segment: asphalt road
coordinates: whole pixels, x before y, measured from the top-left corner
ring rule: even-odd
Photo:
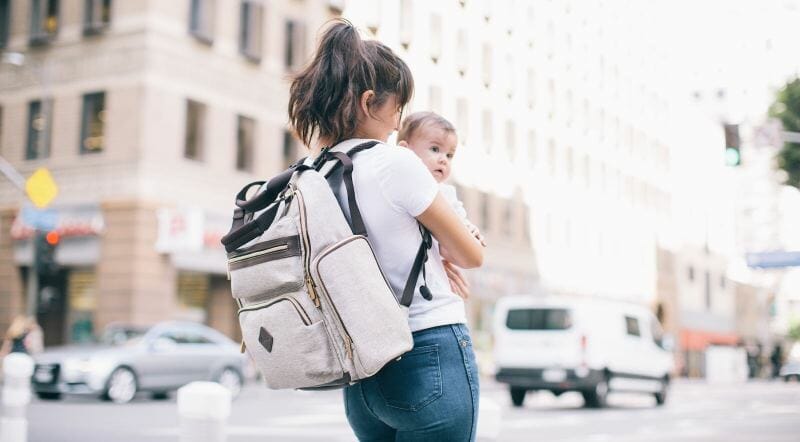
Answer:
[[[566,394],[556,398],[548,393],[528,394],[524,408],[513,408],[503,386],[484,380],[481,397],[487,404],[494,403],[500,409],[501,423],[498,441],[800,441],[800,384],[761,381],[738,385],[714,385],[693,381],[676,381],[666,407],[655,407],[653,398],[619,393],[611,396],[609,408],[602,410],[583,409],[580,395]],[[110,442],[156,442],[177,441],[179,433],[175,394],[168,399],[155,402],[143,394],[128,405],[118,405],[80,398],[71,398],[55,402],[34,400],[28,410],[30,442]],[[252,384],[246,388],[235,402],[227,430],[229,442],[284,441],[355,441],[346,422],[339,392],[314,392],[270,391]]]

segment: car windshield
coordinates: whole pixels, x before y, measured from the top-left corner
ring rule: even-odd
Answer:
[[[106,328],[100,339],[101,343],[114,346],[119,346],[132,345],[141,340],[141,339],[148,329],[142,328],[116,326],[111,326]]]

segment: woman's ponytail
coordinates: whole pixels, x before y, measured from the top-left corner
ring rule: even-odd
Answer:
[[[402,107],[409,101],[413,90],[413,80],[406,64],[386,46],[376,42],[362,40],[356,28],[349,22],[343,19],[336,19],[323,34],[313,59],[309,65],[295,76],[291,84],[288,111],[290,121],[297,135],[305,145],[309,146],[315,136],[338,142],[353,136],[358,120],[358,109],[360,96],[364,91],[375,90],[376,98],[371,105],[380,105],[389,94],[397,94],[399,103]]]

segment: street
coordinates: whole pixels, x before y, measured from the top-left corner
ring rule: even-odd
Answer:
[[[621,393],[611,395],[609,409],[595,410],[582,408],[582,398],[576,394],[566,394],[556,398],[549,393],[529,394],[522,409],[512,408],[505,387],[484,379],[481,398],[493,401],[502,409],[502,430],[497,440],[510,441],[796,441],[800,432],[800,384],[762,381],[738,385],[709,385],[701,381],[676,381],[665,408],[655,408],[653,398]],[[34,442],[86,441],[153,442],[178,440],[178,418],[175,397],[173,393],[168,400],[154,401],[142,394],[128,405],[116,405],[86,398],[72,398],[57,402],[33,400],[28,412],[30,426],[29,441]],[[355,441],[347,425],[338,391],[321,392],[270,391],[255,385],[249,385],[234,403],[228,427],[229,442],[282,441]]]

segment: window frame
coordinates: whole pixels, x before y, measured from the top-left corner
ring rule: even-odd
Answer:
[[[83,33],[85,36],[101,34],[110,27],[112,18],[112,12],[113,0],[85,0],[84,7]],[[100,17],[95,17],[95,9],[99,7],[99,11]],[[103,12],[107,11],[107,16],[104,16]]]
[[[33,100],[28,103],[27,134],[25,157],[26,160],[32,160],[49,158],[51,149],[50,143],[51,138],[53,106],[52,99],[49,98]],[[37,131],[33,128],[34,118],[34,106],[38,106],[36,115],[43,115],[45,122],[45,126],[36,138],[32,135]],[[33,145],[35,139],[36,146]]]
[[[261,62],[263,55],[263,46],[264,26],[265,8],[263,4],[255,2],[251,0],[242,0],[240,8],[239,52],[248,60],[257,64]]]
[[[60,7],[59,0],[32,0],[31,5],[29,37],[29,44],[32,46],[39,46],[46,45],[53,41],[57,36],[60,28]],[[47,31],[48,26],[47,21],[52,17],[55,21],[54,29]]]
[[[213,11],[216,5],[215,0],[191,0],[189,11],[189,34],[199,41],[210,46],[214,43],[215,22]],[[210,29],[204,29],[206,25]]]
[[[624,315],[626,331],[626,335],[630,337],[642,338],[641,328],[641,324],[639,318],[633,315]],[[635,324],[635,330],[632,326],[632,324]]]
[[[202,162],[205,154],[205,123],[207,111],[207,107],[204,103],[187,97],[185,111],[186,109],[184,129],[184,143],[183,158]],[[190,113],[193,109],[198,110],[196,122],[193,126],[190,122]],[[193,147],[194,151],[193,155],[189,155],[190,133],[192,133],[194,145]]]
[[[90,149],[85,146],[85,142],[90,134],[91,124],[89,113],[96,109],[90,109],[89,105],[97,106],[97,101],[100,101],[100,111],[96,113],[106,112],[106,95],[105,91],[98,91],[84,94],[82,98],[81,127],[81,132],[79,144],[79,152],[81,155],[102,153],[105,149],[105,121],[103,117],[99,117],[101,128],[100,137],[104,140],[99,149]]]
[[[236,170],[251,173],[254,171],[254,159],[257,127],[257,123],[255,119],[244,115],[237,115],[236,162]],[[250,124],[250,133],[249,138],[244,135],[244,128],[243,123]],[[249,145],[243,147],[243,141],[249,140]]]

